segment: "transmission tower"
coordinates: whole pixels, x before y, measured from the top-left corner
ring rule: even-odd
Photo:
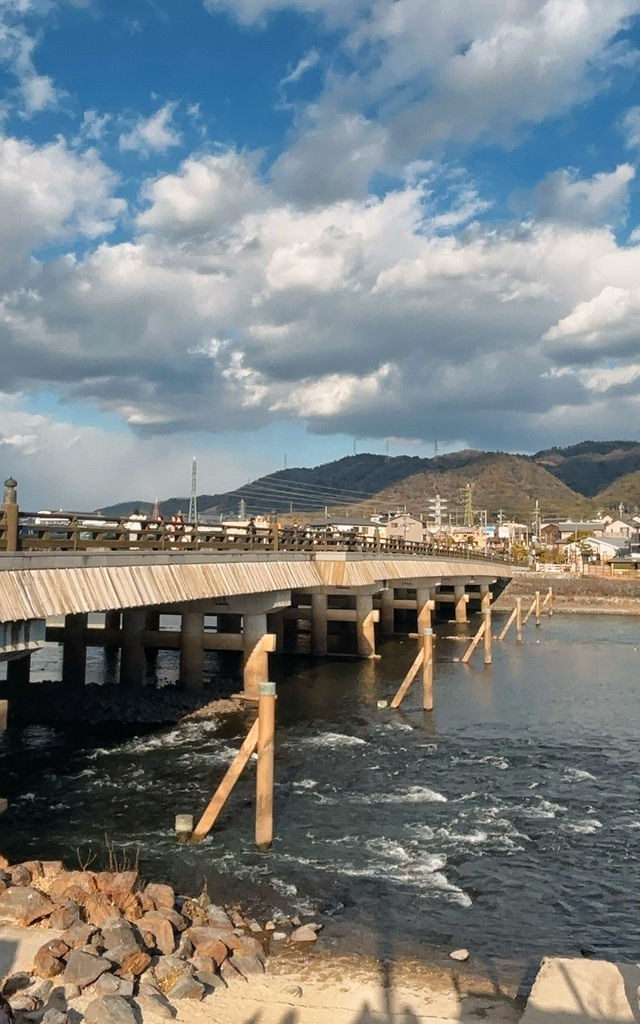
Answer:
[[[197,488],[197,468],[196,457],[194,456],[192,460],[191,487],[188,517],[188,522],[192,523],[196,523],[198,517],[196,492]]]
[[[464,527],[473,527],[472,491],[472,485],[467,482],[465,489],[464,516]]]

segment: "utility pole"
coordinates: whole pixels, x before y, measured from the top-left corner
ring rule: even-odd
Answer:
[[[191,486],[188,519],[189,523],[197,523],[198,516],[197,505],[197,497],[196,493],[197,489],[197,468],[196,457],[194,456],[192,459]]]
[[[246,506],[245,499],[241,498],[239,502],[238,515],[240,520],[244,520],[246,517]]]
[[[464,520],[464,527],[473,527],[472,491],[472,487],[470,483],[467,483],[465,489]]]

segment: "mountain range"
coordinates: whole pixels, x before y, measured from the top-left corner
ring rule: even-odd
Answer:
[[[585,518],[606,511],[617,513],[621,502],[627,511],[636,511],[640,504],[640,443],[635,441],[586,441],[565,448],[555,447],[529,455],[480,451],[467,449],[430,458],[368,454],[353,455],[312,468],[290,468],[271,473],[230,492],[197,495],[199,514],[210,517],[277,512],[298,516],[339,509],[354,514],[389,511],[405,507],[415,513],[428,513],[437,494],[449,513],[463,509],[468,486],[474,510],[487,510],[489,522],[501,511],[506,518],[530,519],[537,499],[542,518],[570,517]],[[108,515],[127,515],[136,508],[150,514],[153,505],[145,500],[125,500],[100,510]],[[165,519],[180,510],[187,514],[189,497],[173,497],[159,503],[160,512]]]

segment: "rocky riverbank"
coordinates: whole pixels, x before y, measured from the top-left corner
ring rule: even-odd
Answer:
[[[140,882],[137,870],[109,871],[67,870],[60,861],[34,861],[13,865],[0,855],[0,963],[4,957],[2,997],[10,1021],[49,1024],[139,1024],[139,1020],[174,1019],[181,1006],[193,1006],[236,984],[247,984],[263,976],[268,955],[288,947],[312,946],[322,925],[318,921],[298,919],[261,922],[246,918],[237,907],[216,906],[204,891],[196,900],[176,895],[170,885]],[[26,969],[13,970],[2,947],[11,946],[12,929],[26,929],[43,937]]]
[[[640,579],[631,579],[616,577],[578,576],[567,574],[532,572],[515,576],[492,605],[495,611],[512,611],[516,597],[523,597],[523,611],[527,600],[531,601],[537,589],[544,598],[550,586],[553,590],[553,611],[560,613],[584,613],[640,615]]]

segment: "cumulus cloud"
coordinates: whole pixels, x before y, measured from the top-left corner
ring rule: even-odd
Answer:
[[[182,136],[173,123],[173,119],[177,103],[167,102],[148,118],[140,118],[129,131],[121,134],[119,138],[119,149],[124,150],[133,150],[144,156],[154,153],[161,153],[172,147],[180,145]]]
[[[599,173],[587,180],[579,178],[577,171],[564,169],[553,172],[530,191],[517,191],[511,198],[511,206],[522,214],[531,214],[536,218],[585,224],[611,223],[623,218],[628,202],[628,186],[635,176],[635,170],[629,163],[620,165],[611,173]]]
[[[29,29],[25,21],[25,16],[33,19],[45,15],[56,6],[54,0],[4,0],[0,6],[0,62],[15,77],[17,84],[18,110],[26,119],[41,111],[57,107],[65,92],[57,87],[52,78],[38,73],[34,63],[33,54],[36,47],[36,37]]]
[[[261,23],[274,10],[285,9],[321,16],[330,28],[341,30],[341,58],[329,72],[318,98],[299,113],[289,147],[274,167],[274,181],[308,203],[364,194],[375,170],[399,172],[405,163],[427,153],[440,155],[450,146],[478,141],[511,145],[525,127],[562,114],[607,87],[616,68],[633,60],[630,46],[616,37],[640,10],[637,0],[545,0],[469,0],[463,5],[443,0],[377,0],[370,4],[327,0],[209,0],[205,5],[213,12],[227,10],[244,23]]]

